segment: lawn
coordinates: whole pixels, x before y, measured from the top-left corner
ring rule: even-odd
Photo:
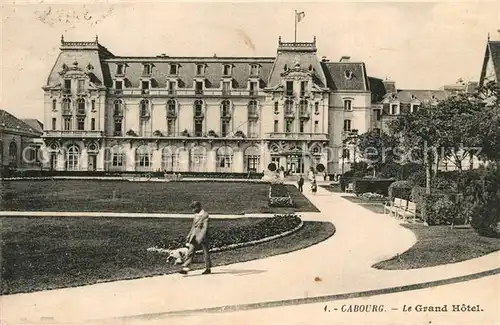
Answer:
[[[307,212],[319,212],[317,208],[292,185],[285,185],[297,206],[293,208],[282,208],[268,207],[268,195],[269,185],[262,183],[234,182],[141,182],[86,180],[32,180],[28,181],[1,181],[0,186],[0,210],[9,211],[90,211],[113,212],[166,213],[191,213],[189,205],[194,199],[201,202],[206,210],[213,214],[276,213]]]
[[[189,230],[192,220],[188,218],[104,218],[80,217],[76,218],[64,217],[2,217],[0,223],[2,264],[1,275],[1,294],[10,294],[84,285],[101,282],[144,277],[176,272],[180,267],[166,264],[166,255],[147,251],[148,247],[159,245],[167,238],[175,238],[186,235]],[[322,241],[333,235],[335,228],[330,222],[305,222],[302,229],[293,234],[270,242],[226,252],[214,253],[212,257],[214,266],[246,261],[289,252],[307,247]],[[223,231],[237,233],[242,227],[262,222],[264,218],[239,218],[237,219],[212,219],[211,224],[211,231]],[[202,256],[197,256],[194,268],[203,268]]]
[[[342,198],[348,200],[361,206],[375,213],[380,214],[384,214],[384,202],[386,201],[369,200],[354,196],[342,196]]]
[[[403,226],[412,230],[417,235],[417,241],[415,245],[402,254],[385,261],[380,262],[372,266],[378,269],[393,270],[402,270],[429,267],[458,262],[482,256],[495,251],[500,250],[500,239],[479,236],[472,228],[468,228],[458,227],[450,230],[450,226],[429,226],[410,224]]]

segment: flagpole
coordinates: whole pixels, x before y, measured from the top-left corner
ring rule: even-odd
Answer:
[[[294,33],[294,41],[296,44],[297,38],[297,10],[295,10],[295,16],[294,20],[295,24]]]

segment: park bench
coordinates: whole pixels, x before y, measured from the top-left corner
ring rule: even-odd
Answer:
[[[353,193],[354,189],[353,183],[349,183],[347,187],[345,188],[345,192],[348,193]]]
[[[412,222],[415,223],[416,219],[416,205],[414,202],[408,201],[408,203],[406,209],[399,209],[397,212],[398,217],[401,217],[404,221],[408,221],[408,219],[412,218]]]
[[[389,214],[395,217],[397,217],[399,209],[400,210],[405,210],[407,207],[407,202],[409,201],[399,198],[394,198],[394,201],[387,202],[384,206],[384,214]]]

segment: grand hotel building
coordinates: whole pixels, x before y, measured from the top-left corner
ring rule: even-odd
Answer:
[[[352,130],[361,133],[374,129],[382,129],[385,116],[397,115],[407,100],[412,109],[421,103],[422,97],[431,96],[431,92],[401,93],[392,82],[367,77],[365,63],[351,62],[348,56],[337,62],[331,62],[325,58],[318,59],[316,38],[311,42],[284,42],[279,37],[276,57],[171,57],[164,54],[150,57],[129,57],[115,55],[99,43],[97,38],[92,42],[69,41],[61,39],[60,52],[44,86],[44,168],[58,170],[109,171],[147,171],[262,172],[270,162],[296,172],[306,172],[310,166],[325,165],[329,173],[341,172],[355,157],[351,149],[341,144]]]

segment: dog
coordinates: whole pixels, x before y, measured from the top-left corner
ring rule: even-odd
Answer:
[[[183,264],[186,258],[187,257],[189,244],[185,244],[187,245],[184,247],[179,248],[171,250],[172,249],[165,249],[154,247],[146,249],[149,251],[154,251],[156,252],[168,254],[167,261],[167,263],[175,265]]]

